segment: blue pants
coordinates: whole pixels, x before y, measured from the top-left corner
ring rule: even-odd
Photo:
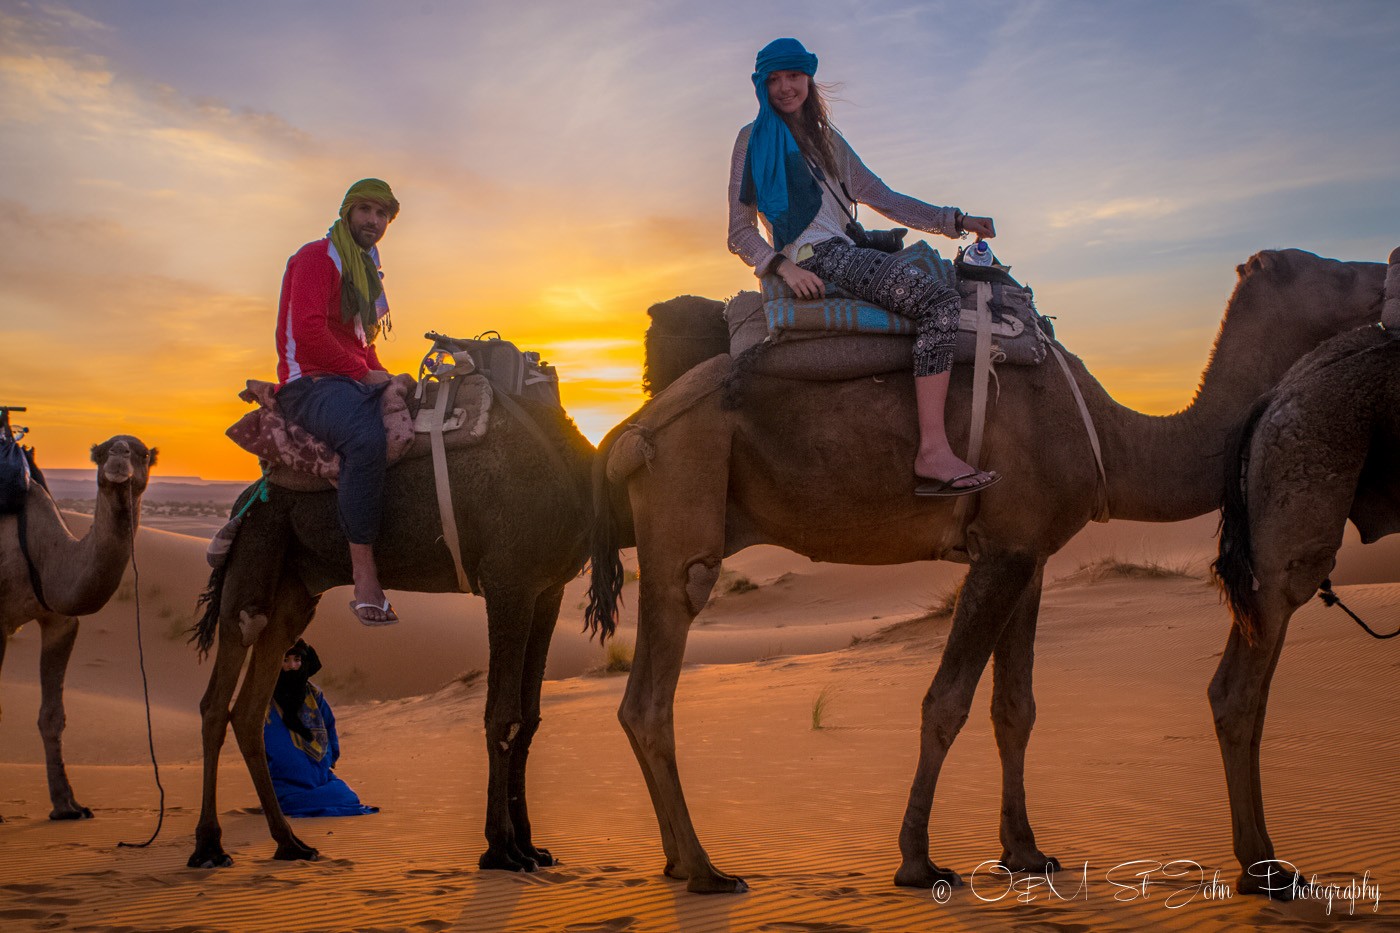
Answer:
[[[315,379],[302,377],[282,387],[277,394],[277,403],[286,417],[337,452],[341,458],[337,501],[341,527],[352,544],[373,544],[379,532],[382,512],[382,494],[386,469],[386,442],[380,399],[388,383],[370,386],[343,376],[323,376]]]

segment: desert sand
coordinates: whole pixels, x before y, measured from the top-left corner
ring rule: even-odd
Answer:
[[[208,672],[183,640],[207,572],[202,538],[143,525],[129,582],[100,614],[85,619],[68,677],[65,749],[76,794],[97,819],[52,824],[36,727],[38,630],[30,624],[10,642],[0,687],[0,929],[103,931],[519,930],[925,930],[997,927],[1056,930],[1400,929],[1400,721],[1393,699],[1400,670],[1400,641],[1374,642],[1337,611],[1314,601],[1296,615],[1274,685],[1263,759],[1268,822],[1279,853],[1317,881],[1314,898],[1286,904],[1237,894],[1226,795],[1205,689],[1224,645],[1229,621],[1204,573],[1213,550],[1214,517],[1162,527],[1120,522],[1088,528],[1049,565],[1035,671],[1039,715],[1025,778],[1039,844],[1066,865],[1058,875],[1008,882],[984,864],[996,858],[1000,776],[988,713],[989,674],[941,778],[932,829],[935,859],[973,881],[948,893],[894,888],[898,828],[917,753],[919,706],[939,657],[950,620],[931,613],[957,585],[963,569],[947,563],[864,568],[817,564],[775,548],[753,548],[727,561],[719,593],[694,626],[677,703],[678,750],[694,818],[714,863],[751,883],[747,895],[700,897],[663,877],[660,842],[643,781],[615,715],[626,676],[598,674],[604,650],[580,634],[584,580],[571,585],[555,640],[529,779],[536,835],[563,863],[529,876],[479,872],[474,865],[483,846],[485,609],[474,597],[392,594],[404,623],[382,631],[358,627],[333,591],[307,634],[327,663],[319,682],[337,711],[344,754],[337,772],[382,812],[372,817],[296,820],[297,833],[323,853],[316,863],[278,863],[232,737],[224,751],[219,803],[231,869],[188,870],[200,790],[198,701]],[[1349,537],[1333,581],[1351,607],[1387,631],[1400,623],[1400,537],[1364,547]],[[116,848],[154,831],[160,803],[148,755],[136,626],[138,603],[165,807],[164,828],[149,849]],[[635,583],[629,584],[621,641],[635,640]],[[199,530],[177,514],[166,527]]]

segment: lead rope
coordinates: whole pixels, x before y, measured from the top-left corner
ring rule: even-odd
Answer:
[[[165,804],[165,792],[160,779],[158,763],[154,747],[148,683],[144,659],[139,590],[139,571],[136,559],[136,545],[137,519],[129,483],[127,491],[129,513],[132,517],[132,536],[131,563],[133,574],[133,580],[139,664],[142,678],[148,736],[148,745],[156,783],[159,793],[160,806],[157,826],[149,839],[141,843],[117,842],[117,848],[142,848],[150,846],[158,836],[163,825]]]
[[[1318,596],[1327,607],[1337,606],[1343,609],[1360,627],[1377,640],[1386,640],[1400,635],[1400,629],[1385,635],[1378,634],[1344,604],[1333,590],[1330,578],[1325,578],[1319,589]]]

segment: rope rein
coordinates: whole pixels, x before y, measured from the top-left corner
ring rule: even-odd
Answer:
[[[1400,635],[1400,627],[1395,631],[1385,635],[1379,634],[1368,626],[1365,622],[1344,604],[1333,590],[1330,578],[1326,578],[1322,582],[1317,596],[1327,607],[1338,606],[1352,618],[1360,627],[1377,640],[1386,640]]]
[[[157,826],[151,836],[143,843],[117,842],[117,848],[144,848],[150,846],[158,836],[162,828],[165,812],[165,792],[160,779],[158,763],[154,747],[149,691],[143,648],[139,588],[139,571],[136,559],[137,520],[130,484],[126,489],[129,513],[132,517],[131,542],[131,558],[136,616],[136,626],[139,662],[143,685],[149,752],[154,771],[155,782],[159,792],[159,814]]]

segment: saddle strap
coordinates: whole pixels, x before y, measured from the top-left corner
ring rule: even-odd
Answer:
[[[1106,474],[1098,435],[1091,415],[1057,341],[1050,341],[1049,345],[1069,385],[1086,429],[1097,471],[1096,498],[1095,512],[1092,517],[1093,522],[1107,522],[1110,518]]]
[[[437,391],[431,427],[429,432],[435,488],[445,544],[452,557],[459,591],[479,595],[463,567],[461,550],[451,492],[443,434],[443,426],[451,395],[446,384],[440,384]]]
[[[991,342],[992,318],[989,303],[993,286],[987,282],[976,282],[977,322],[974,357],[973,390],[967,459],[968,464],[978,470],[986,420],[989,378],[991,374]],[[942,550],[946,553],[961,541],[974,496],[966,495],[956,498],[951,522],[945,528]]]
[[[17,514],[17,532],[20,549],[25,561],[32,590],[40,606],[46,611],[53,612],[52,608],[46,602],[40,577],[29,550],[28,542],[27,501],[25,505]]]

